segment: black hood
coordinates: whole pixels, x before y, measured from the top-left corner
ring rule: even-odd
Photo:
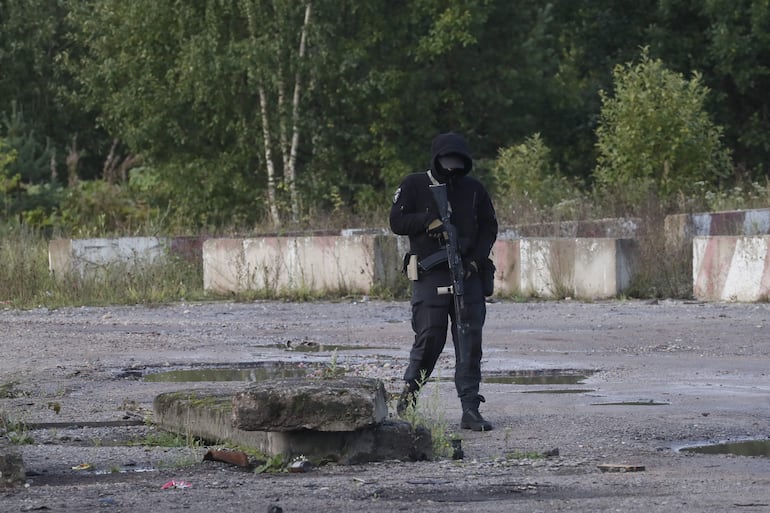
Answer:
[[[441,182],[445,182],[452,178],[464,176],[471,172],[473,162],[470,154],[470,150],[465,139],[462,135],[451,132],[437,135],[434,139],[431,146],[431,158],[430,169],[435,178]],[[455,172],[451,177],[441,166],[438,161],[438,157],[451,154],[457,155],[461,157],[465,165],[461,172]]]

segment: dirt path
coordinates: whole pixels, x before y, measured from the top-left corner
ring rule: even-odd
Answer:
[[[390,391],[398,391],[412,335],[407,302],[345,301],[297,304],[280,302],[183,304],[158,307],[75,308],[52,311],[0,311],[0,407],[15,421],[26,425],[34,444],[19,446],[29,473],[28,487],[0,491],[0,512],[37,511],[114,511],[265,512],[274,504],[287,512],[491,511],[675,511],[679,513],[714,511],[770,511],[770,458],[695,454],[676,449],[709,441],[767,439],[770,435],[770,304],[703,304],[669,301],[652,304],[634,301],[590,303],[568,302],[521,303],[499,302],[488,305],[482,392],[488,400],[481,410],[497,429],[486,434],[458,430],[460,410],[451,381],[453,355],[449,349],[441,359],[437,376],[420,401],[424,414],[462,437],[465,459],[427,462],[388,462],[355,466],[326,465],[307,473],[256,474],[218,463],[201,461],[206,447],[150,445],[160,435],[142,420],[150,416],[153,398],[160,392],[207,386],[212,383],[150,382],[145,375],[181,369],[225,368],[269,362],[340,366],[350,373],[382,378]],[[599,464],[643,465],[645,471],[622,473],[601,472]],[[191,488],[161,490],[172,478],[193,483]],[[543,380],[516,385],[510,377],[527,373]],[[557,383],[556,375],[582,374],[586,379]],[[222,381],[215,386],[236,389],[244,383]],[[558,448],[558,457],[531,457]],[[80,463],[89,463],[89,470],[72,470]]]

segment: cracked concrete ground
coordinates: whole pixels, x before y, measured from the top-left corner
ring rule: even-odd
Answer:
[[[482,413],[496,426],[490,433],[459,430],[460,409],[451,380],[453,355],[448,347],[420,403],[423,415],[461,438],[465,459],[422,462],[389,461],[362,465],[324,465],[306,473],[262,473],[202,460],[207,447],[185,442],[170,447],[150,422],[152,399],[161,392],[212,386],[212,381],[186,382],[152,381],[144,377],[168,371],[243,368],[282,362],[311,373],[333,364],[347,373],[382,378],[390,392],[398,391],[412,337],[408,302],[359,300],[301,303],[274,302],[177,304],[168,306],[84,308],[0,312],[0,407],[33,443],[19,446],[27,469],[27,485],[0,491],[0,512],[37,511],[159,511],[220,512],[265,511],[277,505],[285,512],[488,511],[675,511],[679,513],[770,510],[770,458],[698,454],[677,449],[708,442],[748,439],[770,441],[770,304],[733,304],[672,301],[542,302],[497,302],[487,305]],[[517,384],[500,376],[571,373],[585,374],[585,379],[568,384],[546,379]],[[620,473],[600,471],[599,464],[643,466],[644,471]],[[239,390],[244,381],[216,381],[223,390]],[[192,483],[190,488],[160,489],[172,479]],[[546,458],[537,455],[558,448],[558,456]]]

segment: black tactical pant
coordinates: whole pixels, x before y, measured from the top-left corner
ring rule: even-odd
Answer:
[[[421,274],[419,281],[412,281],[412,325],[415,335],[414,343],[410,353],[410,361],[403,378],[413,391],[420,387],[420,380],[429,378],[446,343],[449,320],[452,320],[452,335],[456,359],[455,374],[455,385],[464,410],[470,408],[477,409],[480,401],[479,386],[481,380],[482,332],[486,314],[486,307],[479,274],[473,273],[464,283],[464,309],[462,318],[468,327],[466,341],[468,347],[462,348],[458,347],[457,318],[452,294],[439,294],[437,289],[452,284],[450,272],[445,268],[437,268],[427,273]],[[461,349],[464,353],[463,362],[459,358]]]

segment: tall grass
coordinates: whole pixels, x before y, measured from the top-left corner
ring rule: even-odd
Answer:
[[[171,257],[164,262],[138,267],[131,267],[115,265],[84,278],[74,273],[63,276],[53,276],[48,270],[48,240],[44,235],[24,229],[7,229],[0,238],[0,305],[18,308],[50,307],[81,305],[133,304],[165,303],[183,300],[204,299],[201,263],[194,263]]]
[[[0,237],[0,304],[15,306],[27,306],[34,305],[40,297],[50,296],[50,292],[52,283],[47,271],[48,265],[47,241],[26,229],[10,229]]]

